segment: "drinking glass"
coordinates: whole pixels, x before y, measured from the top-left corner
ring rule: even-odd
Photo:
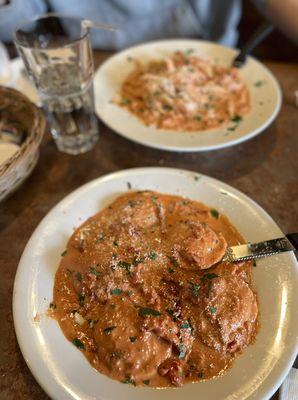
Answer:
[[[89,39],[89,30],[80,19],[55,15],[47,15],[24,23],[15,30],[14,37],[15,44],[22,58],[28,73],[38,90],[50,127],[51,132],[57,146],[60,151],[71,154],[77,154],[85,152],[91,149],[98,139],[98,125],[94,110],[93,75],[93,63],[92,52]]]

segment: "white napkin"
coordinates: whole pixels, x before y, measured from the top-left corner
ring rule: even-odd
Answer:
[[[34,86],[27,76],[27,75],[23,73],[24,69],[24,65],[21,59],[17,58],[10,60],[9,59],[7,52],[3,44],[0,41],[0,85],[2,85],[13,88],[18,90],[29,98],[33,102],[37,105],[41,105],[40,99]]]
[[[10,63],[9,57],[6,49],[4,45],[0,42],[0,84],[3,84],[11,78]]]
[[[280,391],[279,400],[298,400],[298,369],[292,368],[289,373],[282,385],[280,389]]]

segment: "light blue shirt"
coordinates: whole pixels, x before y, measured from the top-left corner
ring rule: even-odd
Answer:
[[[137,43],[164,38],[200,38],[221,43],[228,46],[234,46],[238,38],[237,26],[241,16],[241,0],[48,0],[53,11],[109,24],[119,28],[118,32],[113,34],[95,30],[91,31],[91,40],[93,47],[105,49],[121,49]],[[11,5],[0,7],[0,39],[6,41],[11,40],[13,31],[17,23],[24,19],[32,18],[45,12],[47,8],[42,0],[11,0]]]

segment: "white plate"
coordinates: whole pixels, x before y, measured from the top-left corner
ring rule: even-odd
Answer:
[[[165,168],[141,168],[118,172],[95,180],[83,186],[66,197],[45,217],[34,232],[25,249],[20,262],[15,280],[13,304],[14,322],[18,340],[25,359],[31,370],[40,384],[53,399],[62,400],[66,399],[137,400],[192,400],[196,399],[223,400],[268,399],[282,382],[294,361],[297,350],[298,321],[296,309],[298,301],[298,273],[296,260],[292,253],[275,256],[258,262],[258,266],[254,270],[254,282],[259,296],[260,308],[260,330],[255,344],[248,347],[224,376],[207,382],[186,385],[181,388],[158,390],[150,388],[137,388],[116,382],[94,370],[83,355],[65,338],[56,321],[47,317],[45,313],[51,300],[55,273],[60,259],[60,253],[64,250],[69,237],[73,233],[73,228],[105,206],[117,196],[127,190],[127,182],[131,183],[133,189],[148,189],[186,196],[192,199],[196,199],[216,208],[226,214],[248,241],[257,241],[277,237],[282,233],[267,213],[245,195],[225,184],[206,176],[196,180],[196,174],[192,172]],[[36,314],[40,315],[40,322],[33,322]]]
[[[201,132],[179,132],[157,129],[152,126],[147,127],[136,117],[123,108],[110,102],[119,90],[124,79],[133,68],[133,64],[128,57],[132,57],[144,61],[161,58],[168,54],[178,50],[185,51],[189,49],[194,49],[194,55],[205,57],[223,66],[230,66],[233,59],[237,53],[237,50],[225,47],[214,43],[196,40],[167,40],[165,41],[158,41],[136,46],[121,52],[108,59],[95,73],[94,82],[96,109],[97,114],[108,126],[121,135],[131,140],[151,147],[173,151],[203,151],[222,148],[236,144],[251,138],[262,131],[274,120],[281,106],[281,91],[275,78],[265,66],[253,58],[249,58],[245,66],[240,69],[240,73],[247,85],[251,95],[251,111],[243,119],[236,130],[232,132],[223,127]],[[261,86],[254,86],[258,82],[262,82]]]

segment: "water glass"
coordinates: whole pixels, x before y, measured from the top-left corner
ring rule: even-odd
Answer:
[[[71,154],[77,154],[85,152],[91,149],[98,139],[98,125],[94,110],[93,75],[93,63],[92,52],[89,39],[89,30],[83,25],[81,20],[76,18],[47,15],[25,23],[16,29],[14,39],[16,46],[22,58],[28,73],[34,82],[40,97],[50,125],[50,129],[57,146],[60,151]]]

